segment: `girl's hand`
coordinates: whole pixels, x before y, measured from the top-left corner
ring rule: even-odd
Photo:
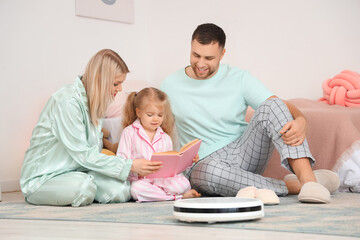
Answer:
[[[140,176],[145,176],[152,173],[157,171],[162,167],[162,163],[160,162],[152,162],[148,160],[144,159],[135,159],[132,164],[131,169],[132,172],[136,173]]]
[[[198,154],[194,157],[193,162],[193,163],[197,163],[199,160],[199,155]]]

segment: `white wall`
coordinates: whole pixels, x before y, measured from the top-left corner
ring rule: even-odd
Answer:
[[[360,73],[360,0],[223,0],[184,0],[180,1],[158,0],[135,0],[135,24],[129,24],[84,18],[75,16],[75,0],[0,0],[0,105],[1,119],[0,130],[1,134],[0,145],[0,181],[3,191],[15,190],[19,188],[18,183],[23,156],[28,146],[32,130],[45,103],[51,94],[64,84],[72,83],[76,75],[81,74],[88,60],[94,53],[103,48],[111,48],[118,52],[127,63],[131,71],[127,79],[140,79],[159,84],[166,75],[188,64],[191,34],[198,24],[209,22],[216,23],[224,29],[227,35],[227,52],[222,62],[248,70],[260,79],[279,96],[286,99],[302,97],[317,100],[322,94],[321,83],[344,69],[350,69]]]

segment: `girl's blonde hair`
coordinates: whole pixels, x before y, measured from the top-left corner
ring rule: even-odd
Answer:
[[[85,73],[83,74],[82,79],[86,91],[89,107],[89,112],[91,121],[95,126],[98,124],[98,120],[105,117],[105,113],[108,106],[114,100],[114,96],[111,93],[114,82],[115,77],[122,74],[126,74],[130,71],[127,66],[120,56],[115,52],[109,49],[103,49],[98,52],[91,58],[86,67]]]
[[[137,92],[131,92],[128,97],[123,110],[123,117],[122,124],[124,128],[128,126],[134,122],[137,118],[136,112],[136,108],[140,109],[145,107],[149,104],[155,103],[161,103],[164,108],[164,118],[163,122],[161,126],[163,130],[167,134],[172,137],[174,125],[174,117],[172,113],[170,104],[167,95],[162,91],[156,88],[149,87],[151,88],[143,88],[140,92],[136,93]]]

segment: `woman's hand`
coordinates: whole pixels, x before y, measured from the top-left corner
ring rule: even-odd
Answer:
[[[193,163],[197,163],[199,160],[199,155],[198,154],[194,157],[193,162]]]
[[[162,163],[160,162],[152,162],[148,160],[144,159],[134,159],[130,170],[135,173],[136,173],[140,176],[145,176],[152,173],[157,171],[158,170],[162,167]]]
[[[280,132],[281,135],[282,133],[282,138],[285,144],[292,146],[296,146],[301,145],[304,141],[306,136],[306,132],[307,124],[306,119],[302,117],[297,117],[295,120],[288,122],[285,124]]]

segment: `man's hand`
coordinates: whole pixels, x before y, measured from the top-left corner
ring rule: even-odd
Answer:
[[[306,119],[302,116],[298,116],[295,120],[288,122],[285,124],[280,132],[281,135],[282,133],[282,138],[285,144],[293,146],[297,146],[302,144],[304,142],[306,135],[307,124]]]
[[[158,170],[162,167],[162,163],[160,162],[152,162],[148,160],[144,159],[135,159],[132,164],[131,169],[132,172],[136,173],[140,176],[145,176],[152,173],[157,171]]]

